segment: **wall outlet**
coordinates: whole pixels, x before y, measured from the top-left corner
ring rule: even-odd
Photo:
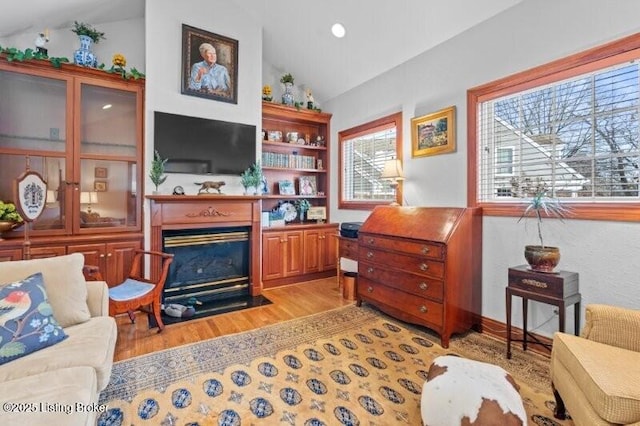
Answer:
[[[50,128],[50,139],[55,140],[59,140],[60,136],[59,132],[59,128]]]

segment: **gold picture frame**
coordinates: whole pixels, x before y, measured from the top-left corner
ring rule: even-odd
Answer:
[[[96,178],[105,179],[108,177],[108,169],[105,167],[95,167],[94,173],[94,177]]]
[[[94,191],[97,192],[104,192],[108,191],[107,181],[100,181],[96,180],[95,182],[94,180]]]
[[[412,143],[412,157],[419,157],[435,155],[454,152],[456,147],[455,134],[455,105],[433,113],[411,119]]]

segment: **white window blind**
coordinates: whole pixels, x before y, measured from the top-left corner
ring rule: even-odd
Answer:
[[[582,202],[638,202],[639,196],[639,95],[640,79],[638,63],[623,64],[525,91],[482,102],[478,106],[477,126],[478,130],[478,202],[515,201],[514,197],[528,196],[521,189],[528,183],[541,179],[548,185],[554,197]]]
[[[342,147],[343,181],[343,201],[395,201],[395,194],[388,181],[379,179],[384,167],[384,163],[388,160],[396,158],[396,127],[382,128],[375,129],[369,133],[359,135],[343,141]]]

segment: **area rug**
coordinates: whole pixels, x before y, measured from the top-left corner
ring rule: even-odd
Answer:
[[[530,424],[545,425],[573,425],[570,420],[562,422],[552,419],[554,405],[548,376],[549,360],[544,356],[514,348],[511,361],[505,358],[505,342],[474,332],[452,338],[448,350],[440,346],[438,337],[427,330],[397,321],[366,305],[362,307],[349,306],[248,332],[216,338],[115,363],[110,383],[99,398],[108,408],[98,419],[98,425],[341,425],[420,425],[420,395],[431,360],[439,355],[452,354],[500,365],[511,373],[518,383]]]

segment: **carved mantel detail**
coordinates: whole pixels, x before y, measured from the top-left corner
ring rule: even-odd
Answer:
[[[187,213],[186,216],[189,217],[220,217],[218,216],[226,217],[231,216],[231,213],[227,212],[222,212],[210,206],[205,210],[203,210],[198,213]]]

